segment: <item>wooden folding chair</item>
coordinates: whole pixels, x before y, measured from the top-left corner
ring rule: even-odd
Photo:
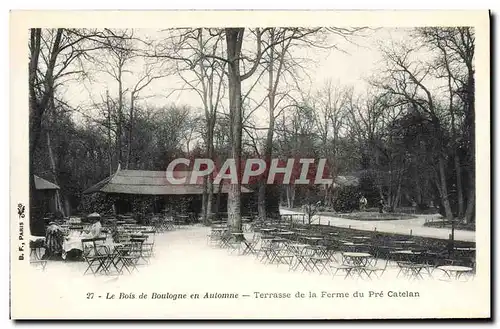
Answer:
[[[312,247],[308,247],[313,250],[312,254],[309,258],[309,263],[312,271],[317,270],[321,275],[324,271],[329,272],[328,267],[328,265],[330,261],[330,257],[326,250],[326,247],[322,246],[310,246]]]
[[[131,250],[130,251],[132,256],[137,257],[137,260],[136,265],[147,265],[151,262],[150,261],[148,254],[145,252],[144,245],[143,245],[147,238],[143,237],[139,237],[132,235],[130,241]],[[145,261],[143,262],[145,263],[141,263],[141,260]]]
[[[42,271],[45,271],[47,264],[47,260],[43,260],[39,259],[38,260],[34,259],[30,259],[30,264],[33,266],[37,267],[41,267]]]
[[[154,257],[155,253],[155,230],[143,230],[142,232],[147,238],[142,245],[145,253],[146,253],[147,257]]]
[[[381,278],[382,276],[385,272],[390,261],[388,259],[382,260],[384,259],[378,260],[377,258],[377,262],[373,265],[369,265],[364,267],[363,270],[367,275],[368,278],[371,279],[373,274],[376,278]],[[380,262],[383,262],[383,265],[380,265]]]
[[[278,266],[281,264],[285,264],[289,266],[289,268],[292,264],[293,260],[295,256],[289,249],[286,244],[280,244],[275,248],[274,253],[274,257],[273,261],[276,261],[276,265]]]
[[[101,270],[106,271],[106,265],[105,263],[108,257],[108,256],[105,252],[104,248],[101,248],[100,253],[96,244],[96,239],[92,238],[88,238],[86,239],[82,239],[82,248],[83,252],[82,256],[87,264],[87,267],[84,273],[85,276],[89,270],[94,276]]]
[[[124,268],[130,275],[134,270],[138,272],[137,264],[139,260],[139,253],[134,250],[135,246],[132,244],[128,244],[123,246],[116,248],[116,261],[115,265],[118,269],[119,274],[123,274]]]

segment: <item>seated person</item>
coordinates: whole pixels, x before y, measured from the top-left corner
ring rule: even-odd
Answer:
[[[64,234],[60,226],[53,221],[52,220],[46,230],[46,237],[45,242],[46,252],[43,257],[43,259],[51,258],[52,259],[61,257],[63,249]]]
[[[63,246],[64,250],[62,255],[64,260],[80,260],[82,253],[81,246],[82,232],[75,230],[70,230],[69,234],[66,236],[65,241]]]
[[[100,219],[100,217],[96,217],[94,220],[94,222],[89,231],[88,236],[90,238],[97,238],[101,236],[102,230],[102,225]]]

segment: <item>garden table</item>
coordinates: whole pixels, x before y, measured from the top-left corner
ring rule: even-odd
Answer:
[[[421,252],[409,250],[397,250],[395,251],[391,251],[390,254],[393,255],[398,255],[402,257],[405,261],[409,261],[413,259],[414,257],[419,256],[423,253]]]
[[[372,255],[368,253],[356,252],[345,252],[342,254],[344,261],[344,263],[356,266],[365,266],[369,262],[368,261],[372,256]]]
[[[423,269],[427,267],[427,265],[423,264],[419,264],[407,261],[402,261],[404,262],[397,262],[398,266],[400,269],[397,275],[398,278],[401,273],[411,279],[423,279],[421,272]]]
[[[352,237],[351,238],[351,239],[356,240],[368,240],[371,238],[367,236],[354,236]]]
[[[45,249],[45,237],[34,236],[30,236],[29,240],[30,248],[30,256],[33,256],[34,260],[39,260],[43,257],[43,253]]]
[[[398,241],[394,241],[395,244],[399,244],[404,245],[414,244],[415,242],[411,240],[402,240]]]
[[[470,274],[473,272],[473,268],[464,266],[448,265],[444,265],[446,266],[442,266],[436,267],[439,269],[445,272],[445,273],[449,278],[453,278],[458,279],[463,275],[466,274]]]
[[[477,248],[467,247],[455,247],[454,250],[459,251],[475,251],[476,249]]]
[[[291,243],[293,244],[289,244],[288,246],[293,253],[299,253],[305,248],[309,246],[310,245],[299,243]]]
[[[317,237],[316,237],[307,236],[303,238],[306,239],[311,245],[315,245],[320,241],[324,239]]]

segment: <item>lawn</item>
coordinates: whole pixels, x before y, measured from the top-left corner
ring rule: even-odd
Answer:
[[[396,220],[400,220],[413,219],[418,217],[409,214],[401,213],[388,213],[366,212],[354,212],[347,214],[334,213],[326,212],[321,212],[320,215],[327,215],[355,220],[370,221],[370,220],[374,221],[378,221],[385,220],[383,221]]]

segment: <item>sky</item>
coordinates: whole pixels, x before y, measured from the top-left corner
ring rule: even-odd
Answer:
[[[321,49],[296,50],[298,56],[309,58],[311,62],[306,67],[308,78],[303,78],[300,88],[306,92],[321,89],[328,80],[337,85],[344,87],[352,87],[357,94],[365,94],[369,86],[366,80],[376,74],[382,66],[382,55],[379,49],[379,45],[388,45],[393,42],[397,43],[408,39],[409,31],[404,29],[386,28],[364,31],[362,35],[345,40],[340,37],[335,37],[330,40],[335,43],[336,48],[327,50]],[[72,107],[81,109],[92,116],[94,104],[101,102],[108,89],[110,94],[116,97],[118,85],[108,74],[100,72],[92,72],[92,81],[69,81],[60,90],[64,98]],[[202,106],[199,96],[195,92],[187,90],[181,91],[175,91],[182,88],[185,83],[174,73],[153,82],[140,93],[137,103],[149,106],[159,107],[174,104],[181,106],[186,105],[199,110]],[[144,67],[144,61],[138,60],[127,67],[127,72],[124,79],[124,89],[131,89],[137,82]],[[136,35],[154,39],[162,38],[162,32],[155,30],[142,29],[135,31]],[[252,93],[252,97],[259,100],[266,96],[263,88],[256,87]],[[264,123],[267,111],[263,108],[255,112],[256,121]],[[243,89],[247,88],[253,81],[249,79],[243,85]],[[125,94],[125,101],[129,101],[131,95]],[[223,105],[227,106],[227,99]],[[76,118],[78,122],[78,113]]]

